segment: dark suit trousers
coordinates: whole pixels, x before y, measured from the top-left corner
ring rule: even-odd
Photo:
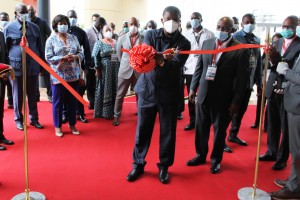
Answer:
[[[61,127],[62,123],[62,119],[63,107],[64,103],[65,103],[67,114],[69,121],[69,125],[75,125],[76,123],[76,98],[61,84],[53,84],[52,87],[52,112],[54,123],[54,127],[59,128]],[[69,85],[75,90],[77,89],[78,85],[78,81],[74,81],[76,82],[69,82]]]
[[[291,113],[287,113],[288,117],[289,137],[289,142],[290,150],[292,158],[291,169],[290,173],[289,180],[286,185],[290,191],[295,192],[299,192],[300,190],[300,145],[299,147],[300,141],[300,115],[293,114]]]
[[[208,144],[210,133],[210,128],[213,124],[214,133],[214,137],[213,148],[210,159],[211,159],[211,163],[219,163],[222,161],[224,145],[225,145],[226,130],[228,126],[230,119],[229,113],[227,108],[222,108],[216,109],[216,106],[207,105],[203,104],[197,103],[196,108],[196,112],[195,141],[196,153],[204,159],[206,159],[208,152]]]
[[[42,72],[44,79],[47,91],[47,95],[48,97],[52,97],[52,91],[51,86],[50,73],[47,71],[43,69]]]
[[[145,158],[149,148],[151,141],[154,126],[157,113],[159,113],[160,129],[160,140],[159,157],[160,161],[157,166],[161,169],[166,169],[173,164],[174,160],[175,148],[176,135],[177,117],[177,105],[163,105],[157,104],[152,107],[144,107],[138,106],[138,122],[136,132],[135,144],[133,154],[133,161],[134,159],[133,167],[143,167],[146,163]]]
[[[27,88],[27,96],[30,120],[33,122],[37,122],[38,121],[37,100],[37,92],[38,76],[36,75],[34,76],[27,76],[26,80]],[[23,116],[22,112],[23,102],[23,80],[22,76],[16,76],[14,80],[10,80],[12,87],[14,108],[14,112],[15,118],[13,119],[17,122],[23,122]]]
[[[7,95],[8,103],[9,105],[13,105],[13,100],[12,87],[10,81],[5,81],[4,83],[7,87]]]
[[[268,102],[268,114],[269,118],[268,127],[268,136],[267,141],[268,149],[266,154],[273,156],[277,156],[277,160],[280,161],[287,161],[289,156],[289,142],[287,117],[287,113],[284,108],[284,104],[282,99],[282,95],[281,94],[279,98],[274,98],[268,99],[267,104]],[[281,143],[279,146],[280,140],[281,138]],[[281,137],[281,133],[282,131],[282,135]]]
[[[4,82],[1,78],[0,80],[0,139],[3,139],[4,138],[3,131],[4,131],[3,126],[4,108],[4,104],[5,94],[5,84],[6,86],[5,80]]]
[[[76,101],[76,113],[79,115],[84,115],[84,105],[80,102],[77,100]],[[80,86],[78,85],[77,91],[80,96],[83,97],[84,94],[86,89],[86,86]]]
[[[242,119],[247,109],[249,101],[251,94],[251,89],[247,89],[242,100],[238,113],[234,114],[232,117],[231,129],[230,129],[229,133],[233,135],[237,136],[238,133],[240,128]]]
[[[179,103],[178,114],[184,111],[185,107],[184,92],[184,79],[183,75],[181,75],[180,79],[179,83],[180,81],[180,85],[179,94],[180,98]]]
[[[259,125],[260,116],[261,108],[262,95],[258,95],[257,98],[256,114],[255,123],[257,125]],[[263,112],[264,114],[264,121],[263,119],[264,125],[264,129],[267,130],[268,130],[268,116],[267,112],[268,113],[266,104],[266,100],[268,99],[264,98],[265,111]]]
[[[95,97],[96,83],[95,70],[93,69],[88,69],[86,75],[86,83],[87,97],[90,103],[93,104],[94,104]]]
[[[192,103],[189,99],[188,101],[188,105],[190,120],[190,124],[195,124],[195,115],[196,117],[195,108],[195,103]],[[185,77],[187,89],[188,95],[190,92],[190,87],[193,75],[186,75],[183,77]]]

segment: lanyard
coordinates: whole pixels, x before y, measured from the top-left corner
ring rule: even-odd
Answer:
[[[135,47],[134,46],[138,38],[138,35],[134,36],[136,37],[130,36],[131,47]]]
[[[193,32],[194,36],[198,46],[199,46],[199,43],[202,32],[197,36],[196,36],[195,32]]]
[[[93,29],[96,35],[97,39],[98,41],[99,39],[99,35],[98,37],[99,31],[98,33],[94,27],[93,28]]]

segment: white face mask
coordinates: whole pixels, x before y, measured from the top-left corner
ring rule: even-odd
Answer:
[[[77,18],[69,18],[70,26],[76,26],[77,22]]]
[[[0,21],[0,25],[3,29],[8,23],[9,25],[9,21]]]
[[[138,32],[138,28],[136,26],[132,25],[133,26],[130,26],[129,30],[131,34],[134,34]]]
[[[255,27],[255,25],[251,24],[245,24],[247,25],[242,25],[244,26],[243,29],[246,33],[252,33],[254,31]]]
[[[164,26],[165,31],[171,34],[172,33],[174,33],[177,29],[178,31],[179,24],[175,21],[171,20],[167,20],[169,21],[164,22],[163,26]]]
[[[239,24],[233,24],[233,28],[237,30],[239,29]]]
[[[103,34],[105,38],[111,39],[113,34],[112,33],[111,31],[108,31]]]

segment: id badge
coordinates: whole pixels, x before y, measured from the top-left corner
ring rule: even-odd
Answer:
[[[117,62],[118,61],[117,54],[111,54],[111,62]]]
[[[218,68],[214,65],[208,65],[208,67],[205,79],[208,80],[214,81],[217,69]]]

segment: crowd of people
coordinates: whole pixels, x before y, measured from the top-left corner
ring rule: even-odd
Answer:
[[[23,97],[22,54],[20,45],[22,34],[22,26],[24,19],[26,26],[26,36],[29,48],[50,65],[54,71],[82,96],[87,92],[89,103],[88,108],[94,110],[94,117],[112,120],[112,126],[119,126],[124,98],[130,87],[135,90],[137,105],[137,120],[136,135],[133,153],[133,167],[126,179],[131,182],[139,178],[143,174],[146,163],[145,159],[149,148],[157,113],[159,117],[160,129],[159,172],[159,181],[165,184],[170,180],[168,169],[174,162],[177,120],[182,118],[185,85],[189,96],[188,101],[189,124],[185,126],[184,131],[195,130],[195,142],[196,156],[187,162],[187,166],[198,166],[207,162],[208,146],[211,125],[214,129],[214,141],[210,158],[211,162],[210,173],[215,174],[220,172],[224,152],[233,153],[231,147],[226,143],[227,129],[230,125],[227,141],[247,147],[248,143],[237,136],[255,84],[257,88],[257,112],[255,121],[251,128],[258,128],[259,122],[260,104],[262,100],[263,64],[266,57],[259,49],[241,49],[233,51],[213,54],[157,54],[155,58],[156,69],[146,73],[138,73],[131,66],[128,52],[123,54],[122,49],[130,49],[142,43],[152,46],[159,53],[167,49],[188,50],[217,50],[241,44],[261,44],[260,40],[254,33],[256,23],[254,14],[244,14],[240,25],[237,17],[223,17],[218,20],[214,32],[202,26],[203,17],[199,12],[192,12],[186,31],[182,32],[181,23],[181,12],[177,7],[169,6],[164,9],[161,21],[163,28],[157,29],[156,21],[150,20],[141,30],[139,21],[135,16],[124,22],[120,34],[115,34],[115,23],[109,23],[97,13],[92,15],[92,25],[84,30],[77,25],[78,16],[75,10],[70,10],[64,15],[60,14],[54,17],[51,24],[52,30],[46,21],[36,16],[34,7],[30,5],[17,4],[15,8],[15,20],[11,20],[6,12],[0,13],[0,30],[1,63],[8,63],[15,71],[15,80],[8,76],[1,79],[1,98],[0,143],[13,146],[14,142],[4,137],[3,124],[5,89],[7,84],[8,108],[13,108],[17,130],[24,130],[22,108]],[[283,188],[269,194],[275,199],[300,199],[300,101],[299,97],[300,85],[300,19],[292,15],[283,20],[281,33],[275,34],[269,47],[269,61],[267,82],[265,88],[266,105],[264,130],[268,133],[268,151],[259,157],[259,161],[275,161],[272,170],[281,170],[286,168],[290,153],[292,158],[291,171],[288,179],[277,179],[273,182]],[[26,80],[30,125],[40,129],[45,128],[39,121],[37,105],[39,98],[38,76],[41,73],[45,79],[48,99],[52,104],[52,111],[55,136],[63,137],[64,133],[61,125],[68,122],[70,131],[76,135],[80,134],[76,127],[77,120],[87,124],[84,107],[56,78],[41,68],[33,58],[27,57]],[[5,146],[0,146],[0,150],[6,150]]]

